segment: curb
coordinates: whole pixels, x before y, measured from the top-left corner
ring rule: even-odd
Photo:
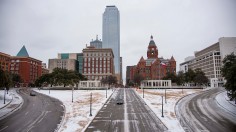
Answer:
[[[110,93],[110,95],[106,101],[98,111],[94,116],[92,119],[85,127],[82,131],[83,132],[85,132],[88,127],[94,119],[99,112],[108,101],[108,99],[109,101],[111,97],[116,90],[115,89],[112,93],[111,95]]]
[[[219,106],[223,109],[227,111],[231,114],[236,115],[236,113],[234,113],[230,111],[226,108],[220,104],[216,98],[218,95],[223,93],[224,92],[226,91],[221,91],[223,92],[220,92],[216,95],[214,99]],[[229,104],[235,106],[232,104],[228,101],[227,100],[225,97],[224,98]]]
[[[22,101],[19,105],[18,103],[18,106],[17,106],[13,109],[1,117],[0,116],[0,120],[1,120],[12,114],[14,112],[20,109],[24,103],[24,101],[20,94],[17,92],[21,89],[17,89],[16,91],[16,95],[17,93],[19,97],[20,97]]]
[[[13,100],[13,96],[11,96],[11,99],[7,104],[0,108],[0,110],[4,108],[9,105],[12,101]]]

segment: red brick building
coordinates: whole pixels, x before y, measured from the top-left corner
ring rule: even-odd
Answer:
[[[159,80],[166,76],[167,72],[176,74],[176,62],[173,56],[169,59],[165,59],[162,57],[158,57],[158,50],[156,45],[153,39],[153,36],[151,36],[151,39],[148,46],[147,53],[147,59],[144,59],[142,56],[136,66],[133,67],[135,67],[135,71],[130,70],[130,80],[132,80],[134,75],[135,74],[139,74],[143,76],[145,80]]]
[[[11,61],[10,60],[11,56],[7,54],[0,52],[0,68],[4,71],[8,71],[9,73],[10,69],[10,63]]]
[[[29,57],[28,53],[24,45],[22,48],[17,55],[18,56],[13,56],[11,57],[10,72],[13,73],[18,74],[20,75],[23,82],[22,81],[22,86],[27,86],[34,83],[36,79],[42,75],[42,61]]]

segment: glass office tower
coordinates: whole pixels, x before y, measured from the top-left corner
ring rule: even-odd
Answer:
[[[110,48],[113,50],[114,56],[114,60],[115,72],[116,74],[120,74],[120,17],[118,8],[115,6],[106,6],[105,12],[103,14],[103,34],[102,38],[103,42],[102,47],[105,48]]]

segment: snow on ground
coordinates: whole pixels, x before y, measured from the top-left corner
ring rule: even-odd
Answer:
[[[0,109],[7,105],[7,104],[11,102],[12,98],[12,95],[10,91],[9,91],[8,95],[6,91],[5,98],[5,105],[4,102],[4,96],[5,90],[0,90]]]
[[[175,132],[184,132],[184,131],[177,118],[175,114],[175,106],[178,100],[182,98],[184,96],[201,91],[203,90],[198,89],[167,89],[166,92],[166,104],[165,101],[165,90],[163,89],[145,89],[144,92],[144,99],[143,97],[143,93],[142,89],[137,89],[139,90],[136,90],[140,97],[143,98],[146,103],[153,111],[161,121],[165,124],[168,129],[168,131]],[[164,117],[160,117],[162,116],[162,95],[163,97],[163,113]]]
[[[6,101],[4,105],[4,90],[0,90],[0,119],[5,116],[9,114],[17,109],[22,104],[23,100],[20,95],[16,92],[16,89],[10,89],[8,93],[7,95],[6,93],[6,98],[5,102]]]
[[[230,100],[227,95],[227,91],[223,91],[225,92],[222,92],[215,97],[217,98],[215,98],[220,107],[224,107],[222,108],[225,109],[230,112],[236,114],[236,106],[235,101],[230,101]]]
[[[44,94],[58,99],[63,102],[64,105],[66,110],[65,113],[64,121],[63,121],[59,130],[61,132],[83,131],[84,131],[86,127],[92,120],[96,115],[106,101],[112,93],[112,90],[107,90],[107,99],[106,96],[106,90],[74,90],[73,100],[74,100],[72,104],[72,91],[70,90],[50,90],[50,95],[48,90],[34,90],[36,91]],[[88,116],[90,115],[90,95],[92,92],[92,116]]]

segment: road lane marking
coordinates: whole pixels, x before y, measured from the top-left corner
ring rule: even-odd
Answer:
[[[2,131],[8,127],[9,126],[6,126],[0,130],[1,131]]]
[[[27,112],[24,114],[27,115],[29,113]]]
[[[129,123],[128,119],[127,106],[126,95],[126,91],[124,88],[124,130],[125,132],[129,132]]]

